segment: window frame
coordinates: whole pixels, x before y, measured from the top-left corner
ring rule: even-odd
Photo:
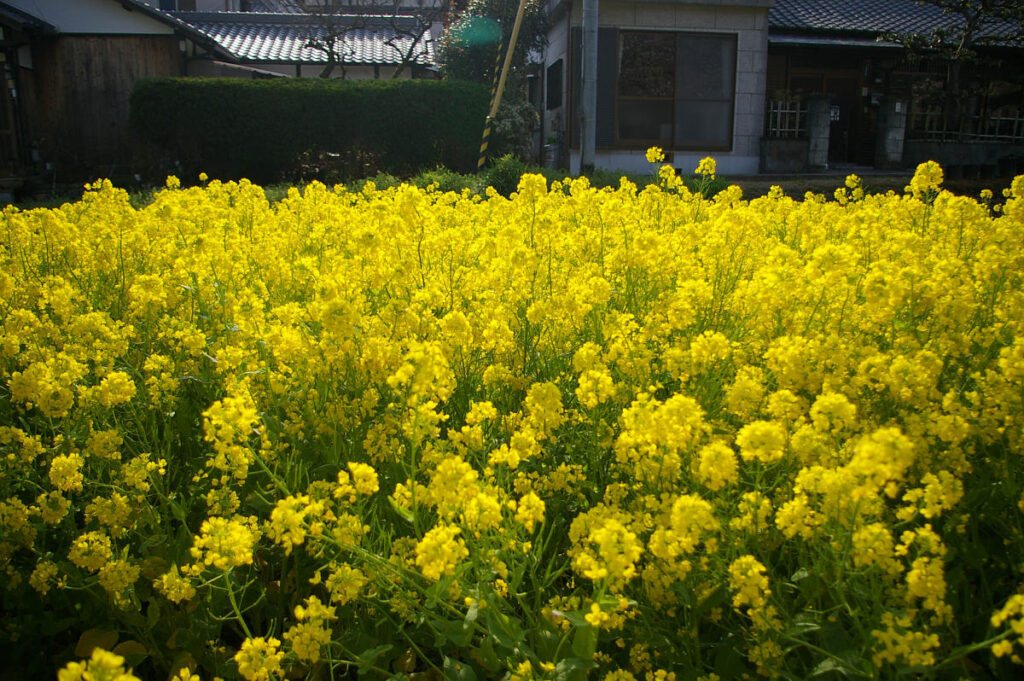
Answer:
[[[614,142],[612,148],[631,150],[656,145],[675,151],[685,152],[689,151],[700,152],[710,151],[731,152],[734,147],[736,104],[736,86],[738,78],[738,33],[661,30],[640,28],[630,28],[617,30],[616,51],[616,63],[614,87]],[[671,97],[645,97],[620,94],[621,65],[624,40],[628,34],[641,34],[671,36],[675,39],[673,66],[673,93]],[[697,99],[682,96],[677,87],[680,43],[683,36],[717,38],[731,41],[732,67],[730,75],[730,90],[728,99]],[[728,103],[730,112],[728,124],[727,142],[723,144],[693,145],[678,142],[677,130],[679,107],[687,102],[715,102]],[[620,138],[620,105],[622,101],[634,102],[641,101],[672,101],[672,138],[670,143],[654,138]]]

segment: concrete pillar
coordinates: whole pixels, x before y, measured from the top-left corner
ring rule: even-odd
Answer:
[[[828,95],[816,94],[807,97],[807,111],[806,126],[809,145],[808,152],[808,165],[810,169],[828,169],[829,140],[830,134],[830,99]]]
[[[886,97],[881,103],[879,114],[875,154],[875,166],[881,168],[889,168],[902,166],[903,160],[904,143],[907,121],[907,101],[894,97]]]

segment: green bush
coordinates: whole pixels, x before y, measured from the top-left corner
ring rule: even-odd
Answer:
[[[367,184],[371,182],[377,190],[382,190],[396,187],[403,183],[401,179],[391,174],[383,172],[378,172],[375,175],[361,179],[351,185],[351,190],[359,192],[363,191]]]
[[[438,165],[436,168],[421,173],[410,179],[411,184],[424,189],[434,184],[439,192],[450,192],[460,193],[467,188],[474,193],[481,193],[480,182],[476,175],[458,173]]]
[[[317,79],[285,79],[261,80],[178,78],[139,80],[131,97],[131,121],[137,131],[175,156],[185,173],[204,172],[223,179],[245,177],[262,183],[281,179],[360,178],[380,172],[409,176],[421,169],[441,165],[458,170],[471,170],[476,157],[488,103],[488,88],[478,84],[456,81],[399,80],[377,81],[329,81]]]
[[[491,186],[499,193],[507,197],[516,190],[521,176],[527,172],[531,172],[531,168],[518,158],[508,153],[492,161],[490,165],[483,170],[483,182],[485,186]]]

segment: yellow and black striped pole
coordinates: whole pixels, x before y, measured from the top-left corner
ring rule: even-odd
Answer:
[[[488,107],[488,113],[485,123],[478,159],[477,171],[480,171],[485,163],[491,125],[491,117],[490,110],[497,92],[500,74],[502,52],[500,41],[497,46],[493,71],[492,85]]]
[[[515,20],[497,86],[494,90],[489,111],[485,123],[478,162],[478,171],[482,168],[485,162],[489,136],[492,122],[497,112],[501,99],[523,17],[527,0],[520,0]]]

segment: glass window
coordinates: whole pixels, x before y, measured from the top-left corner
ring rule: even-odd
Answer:
[[[546,75],[546,108],[549,110],[556,109],[562,105],[563,73],[563,59],[558,59],[547,68]]]
[[[624,31],[620,33],[618,77],[616,92],[616,141],[621,144],[642,144],[657,143],[668,147],[707,150],[729,150],[732,145],[736,59],[736,36],[674,32]]]
[[[631,97],[672,97],[674,93],[675,41],[671,34],[632,32],[623,32],[622,37],[619,64],[619,95]]]

